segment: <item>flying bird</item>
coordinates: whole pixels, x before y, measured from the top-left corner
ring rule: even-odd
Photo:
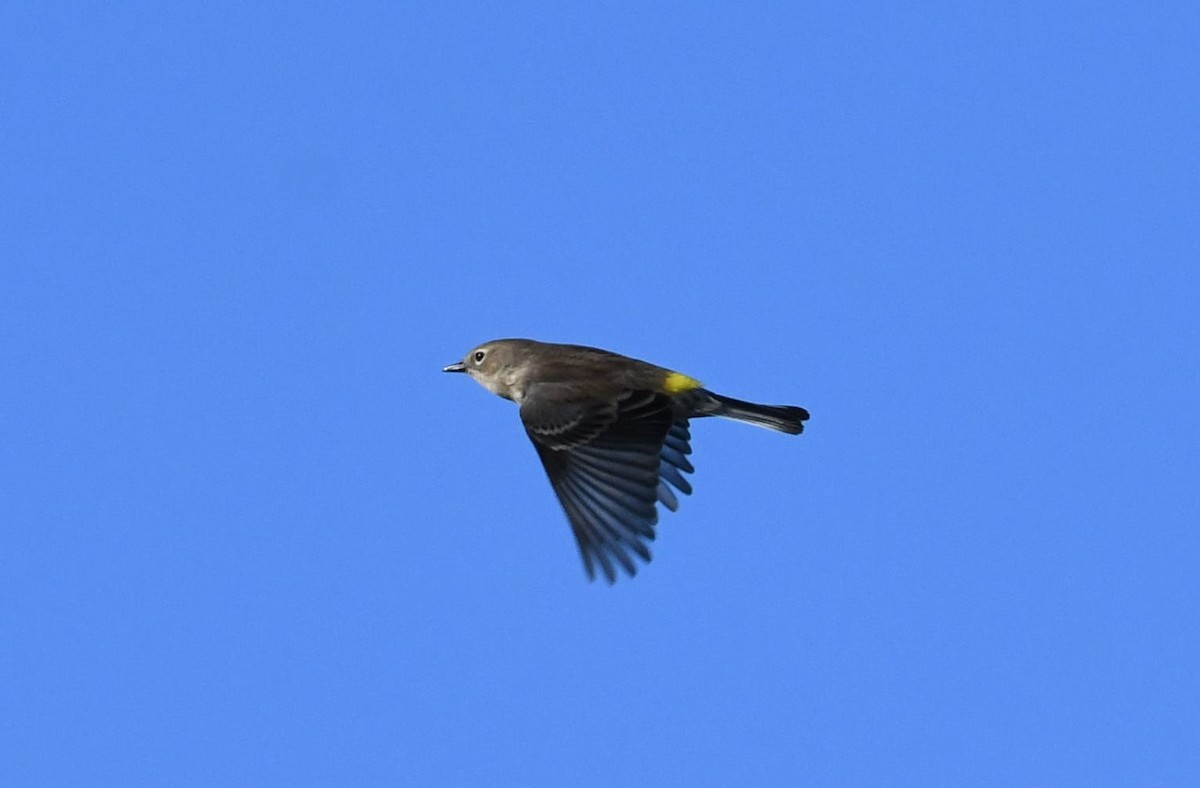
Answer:
[[[472,348],[462,361],[446,366],[443,371],[466,373],[493,393],[519,404],[521,419],[571,525],[589,578],[594,580],[598,566],[610,584],[616,580],[618,566],[631,576],[638,572],[635,556],[649,563],[652,557],[647,543],[655,538],[659,502],[672,512],[678,509],[677,493],[690,494],[693,488],[684,474],[692,473],[690,419],[717,415],[793,435],[801,433],[810,414],[802,407],[760,405],[716,394],[692,377],[649,363],[597,348],[520,339],[499,339]]]

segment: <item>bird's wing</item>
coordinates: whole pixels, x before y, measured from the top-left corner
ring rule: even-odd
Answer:
[[[560,401],[551,396],[527,396],[521,407],[521,417],[571,524],[589,577],[594,577],[597,563],[610,583],[616,579],[616,563],[632,576],[637,569],[630,552],[649,562],[651,555],[646,543],[654,539],[658,500],[674,511],[679,504],[667,481],[686,494],[692,490],[681,474],[693,470],[685,455],[690,453],[687,420],[676,422],[669,396],[649,391],[624,392],[613,402]]]
[[[619,417],[619,404],[616,399],[612,401],[598,400],[585,400],[572,396],[572,392],[553,385],[541,385],[531,389],[522,404],[520,414],[527,431],[536,444],[543,445],[555,450],[566,450],[590,442],[609,427]]]

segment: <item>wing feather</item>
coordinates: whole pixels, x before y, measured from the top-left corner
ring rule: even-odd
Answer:
[[[647,542],[654,541],[659,502],[672,511],[680,505],[672,486],[685,495],[693,488],[683,474],[694,470],[686,455],[691,453],[688,420],[676,420],[670,396],[650,391],[627,391],[613,402],[557,401],[552,394],[560,393],[547,389],[526,397],[521,408],[522,419],[572,527],[588,576],[593,579],[598,567],[610,583],[616,579],[618,566],[631,576],[638,570],[631,553],[647,562],[652,558]]]

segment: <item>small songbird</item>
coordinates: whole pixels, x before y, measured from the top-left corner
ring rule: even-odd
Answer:
[[[652,556],[646,543],[654,539],[658,514],[656,502],[675,512],[679,502],[672,488],[688,495],[693,489],[683,473],[692,473],[689,418],[721,416],[790,434],[800,434],[810,414],[802,407],[759,405],[715,394],[687,375],[601,349],[520,339],[500,339],[477,346],[460,362],[444,367],[444,372],[465,372],[493,393],[518,403],[522,422],[537,451],[573,529],[588,576],[594,580],[597,563],[610,584],[615,581],[617,564],[632,576],[638,570],[630,552],[649,562]]]

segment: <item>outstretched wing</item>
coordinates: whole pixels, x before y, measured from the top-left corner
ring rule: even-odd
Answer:
[[[589,577],[594,579],[597,563],[610,583],[615,580],[617,563],[631,576],[638,570],[631,553],[648,562],[652,558],[647,542],[654,540],[658,501],[674,511],[679,503],[668,482],[685,495],[692,489],[682,474],[693,470],[686,457],[690,452],[687,420],[676,421],[669,396],[649,391],[624,392],[613,402],[558,402],[551,396],[528,396],[522,405],[521,417],[571,524]]]

